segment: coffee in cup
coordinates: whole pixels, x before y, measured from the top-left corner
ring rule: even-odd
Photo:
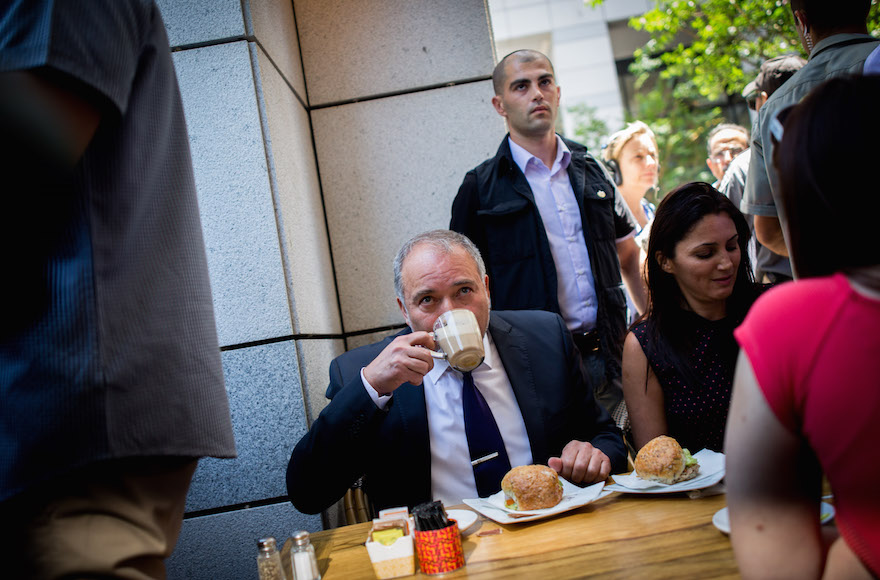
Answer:
[[[444,313],[437,318],[434,325],[434,339],[438,344],[442,352],[432,353],[435,358],[446,358],[453,368],[462,372],[468,372],[473,370],[481,364],[484,359],[483,337],[475,315],[468,309],[454,309]]]

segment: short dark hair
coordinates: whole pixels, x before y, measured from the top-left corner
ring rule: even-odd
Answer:
[[[779,175],[781,199],[787,222],[789,247],[794,268],[799,277],[821,276],[880,263],[875,233],[867,223],[860,223],[856,216],[876,216],[880,210],[880,195],[877,191],[876,182],[868,172],[876,168],[876,140],[880,132],[880,117],[877,113],[877,104],[880,100],[880,76],[836,77],[813,89],[785,118],[782,139],[774,149],[774,161]]]
[[[521,49],[510,53],[502,58],[496,66],[492,75],[494,91],[496,95],[502,95],[506,81],[505,67],[509,59],[515,58],[522,62],[526,63],[541,59],[546,60],[555,77],[555,71],[549,58],[541,52],[530,49]]]
[[[792,13],[797,10],[804,10],[813,25],[824,32],[840,28],[865,25],[870,10],[871,0],[836,0],[832,2],[828,0],[790,0]]]
[[[785,54],[767,60],[761,65],[759,73],[755,80],[756,87],[761,91],[766,92],[769,97],[771,95],[807,63],[807,61],[797,54]]]

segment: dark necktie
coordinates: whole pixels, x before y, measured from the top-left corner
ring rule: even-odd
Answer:
[[[478,493],[479,497],[487,497],[499,491],[502,478],[512,468],[497,424],[485,399],[475,386],[471,372],[465,372],[463,376],[462,404],[463,408],[465,429]]]

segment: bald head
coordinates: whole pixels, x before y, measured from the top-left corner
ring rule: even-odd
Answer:
[[[509,61],[515,61],[521,63],[528,63],[539,60],[546,61],[551,71],[555,73],[551,62],[548,57],[538,51],[529,49],[522,49],[513,52],[502,58],[493,71],[493,86],[496,95],[501,95],[507,82],[506,68]]]

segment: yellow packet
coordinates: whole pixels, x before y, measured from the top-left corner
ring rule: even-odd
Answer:
[[[396,540],[404,535],[404,530],[401,528],[390,528],[382,530],[374,531],[372,535],[372,540],[386,546],[392,545]]]

